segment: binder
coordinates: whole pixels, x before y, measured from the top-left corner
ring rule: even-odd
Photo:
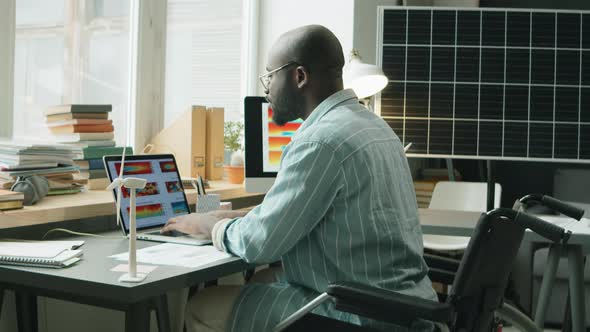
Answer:
[[[166,154],[171,153],[175,155],[177,164],[181,178],[205,176],[205,160],[206,146],[205,142],[206,122],[206,106],[193,105],[191,110],[182,114],[176,119],[170,125],[155,136],[150,143],[151,149],[147,153],[144,149],[144,153]]]
[[[205,177],[209,180],[221,180],[223,176],[224,148],[224,109],[220,107],[211,107],[207,109],[206,116],[206,162]]]

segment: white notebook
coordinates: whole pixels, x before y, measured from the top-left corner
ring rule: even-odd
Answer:
[[[69,266],[79,261],[82,254],[82,250],[75,250],[83,244],[83,241],[42,241],[40,242],[0,242],[0,264],[20,265],[29,266],[59,268]]]

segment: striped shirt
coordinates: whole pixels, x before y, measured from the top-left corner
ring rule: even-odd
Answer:
[[[232,319],[228,324],[229,331],[268,331],[285,318],[325,290],[329,283],[339,281],[355,281],[429,299],[437,299],[427,276],[427,267],[422,257],[422,237],[412,179],[401,142],[389,126],[380,118],[361,105],[352,90],[344,90],[334,94],[322,102],[304,122],[283,152],[280,169],[274,185],[267,194],[263,202],[244,217],[228,221],[221,227],[222,248],[252,263],[267,263],[282,260],[284,274],[280,282],[269,284],[250,284],[245,286],[234,305]],[[313,312],[360,325],[392,330],[392,327],[364,318],[335,310],[331,303],[324,303]],[[428,330],[432,327],[427,323],[414,326],[411,330]]]

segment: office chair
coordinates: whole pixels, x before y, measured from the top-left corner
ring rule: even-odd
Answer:
[[[451,292],[444,303],[418,298],[371,286],[350,282],[339,282],[331,284],[324,293],[277,325],[274,331],[289,331],[318,330],[312,325],[320,320],[323,327],[331,321],[341,326],[346,323],[308,313],[321,303],[328,300],[334,301],[336,309],[354,314],[408,328],[420,320],[426,320],[442,324],[451,331],[491,331],[494,324],[494,311],[501,306],[505,289],[512,264],[527,227],[554,242],[566,242],[571,234],[562,228],[521,212],[508,209],[495,209],[481,215],[460,264]],[[349,331],[371,331],[354,325]]]

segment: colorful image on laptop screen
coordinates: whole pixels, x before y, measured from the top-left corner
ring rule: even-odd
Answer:
[[[151,159],[151,157],[137,156],[137,158],[142,158],[142,160],[130,160],[125,162],[123,178],[134,177],[146,179],[147,181],[145,188],[136,191],[136,204],[137,226],[138,229],[161,226],[165,224],[169,218],[180,215],[189,213],[180,179],[172,157],[162,155]],[[130,194],[128,189],[123,188],[121,201],[122,219],[127,231],[129,227],[129,218]],[[121,164],[119,160],[108,160],[107,165],[110,177],[118,177]]]
[[[263,172],[276,172],[279,170],[280,160],[284,149],[291,141],[292,137],[304,121],[300,119],[287,123],[283,126],[279,126],[273,122],[272,117],[273,111],[269,103],[262,103],[262,109],[263,115],[262,119],[263,147]]]

